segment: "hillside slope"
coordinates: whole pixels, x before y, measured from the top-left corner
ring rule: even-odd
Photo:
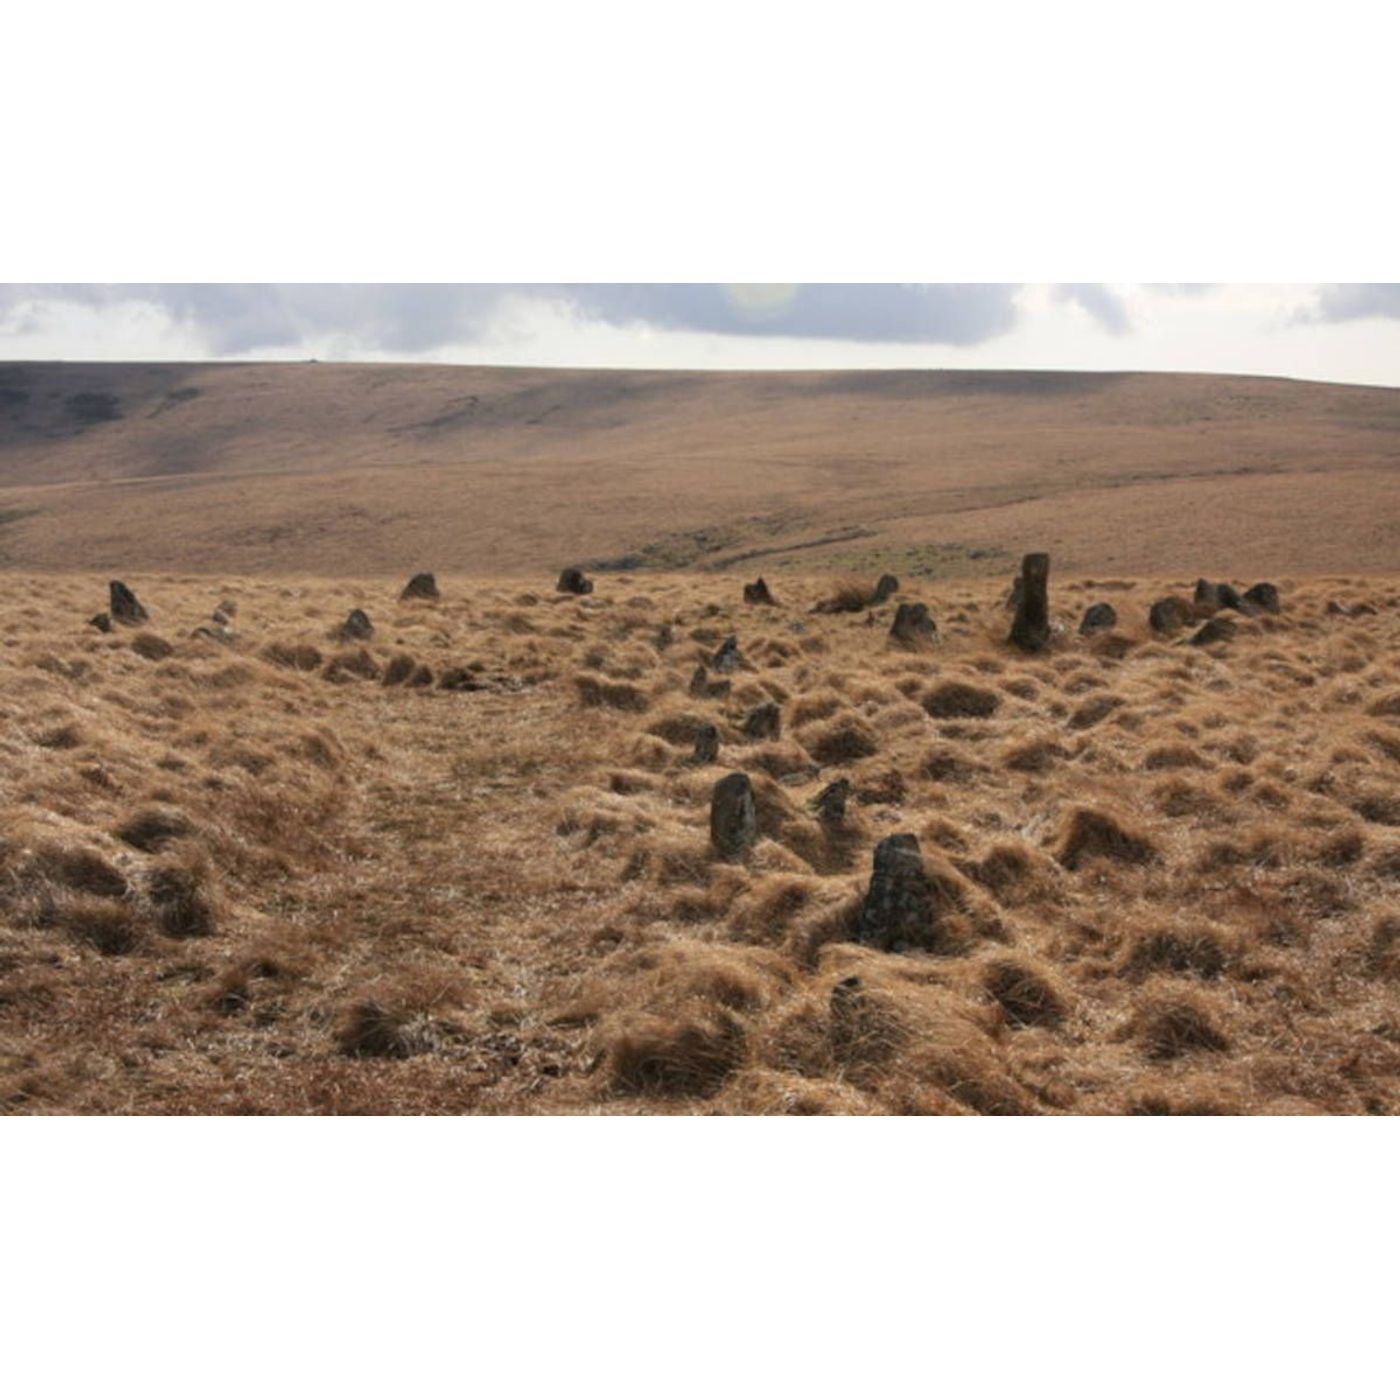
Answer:
[[[1400,541],[1400,391],[1241,377],[964,372],[717,374],[324,364],[120,365],[0,364],[0,565],[37,569],[396,574],[412,569],[534,575],[565,563],[833,572],[886,566],[913,577],[1002,573],[1025,548],[1051,548],[1062,567],[1080,571],[1303,572],[1392,568]]]

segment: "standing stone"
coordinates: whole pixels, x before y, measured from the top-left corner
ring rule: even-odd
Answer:
[[[720,737],[718,729],[713,723],[703,723],[696,732],[694,751],[691,760],[694,765],[703,766],[715,762],[718,756],[720,744]]]
[[[776,601],[772,595],[764,579],[760,577],[753,583],[744,585],[743,592],[744,603],[759,605],[775,605]]]
[[[138,600],[134,592],[120,581],[112,580],[109,584],[109,613],[113,620],[129,626],[137,626],[149,621],[148,613]]]
[[[753,709],[746,718],[743,727],[743,732],[750,740],[778,739],[781,731],[781,713],[778,705],[773,702],[766,702]]]
[[[857,941],[887,952],[909,947],[931,949],[938,943],[940,932],[933,891],[925,869],[917,837],[904,832],[884,838],[875,848],[871,881],[859,917]]]
[[[1087,635],[1112,629],[1117,624],[1117,614],[1111,604],[1105,602],[1092,605],[1086,609],[1079,628],[1080,635]]]
[[[401,591],[400,601],[419,599],[426,600],[438,600],[440,595],[433,573],[424,573],[415,574]]]
[[[712,658],[711,664],[716,671],[727,672],[738,669],[743,662],[738,647],[737,636],[731,635],[726,637]]]
[[[1159,634],[1168,634],[1178,630],[1192,621],[1192,609],[1184,600],[1176,596],[1169,596],[1159,600],[1152,605],[1149,611],[1149,623],[1152,630]]]
[[[560,575],[556,587],[557,592],[581,596],[591,594],[594,589],[593,581],[587,578],[581,569],[573,567],[563,569]]]
[[[1220,607],[1234,610],[1248,615],[1254,611],[1252,605],[1231,585],[1227,583],[1222,583],[1216,586],[1217,596]]]
[[[1277,588],[1270,583],[1261,582],[1248,589],[1243,596],[1245,601],[1270,614],[1278,614],[1282,610]]]
[[[725,860],[738,860],[757,838],[757,815],[751,782],[747,774],[735,771],[719,781],[712,791],[710,822],[711,841]]]
[[[840,778],[825,787],[814,800],[813,805],[820,820],[825,824],[838,825],[844,820],[852,784],[848,778]]]
[[[1030,652],[1040,651],[1048,644],[1050,637],[1048,601],[1048,576],[1050,560],[1047,553],[1031,553],[1023,558],[1021,578],[1021,593],[1009,639],[1016,646]]]
[[[891,641],[908,649],[917,649],[935,642],[938,637],[937,625],[929,615],[927,605],[920,603],[899,603],[889,634]]]
[[[374,630],[371,620],[363,609],[353,609],[335,631],[335,639],[342,641],[368,641],[373,635]]]
[[[884,574],[878,579],[871,602],[871,606],[878,606],[899,591],[900,584],[896,576],[889,574]]]

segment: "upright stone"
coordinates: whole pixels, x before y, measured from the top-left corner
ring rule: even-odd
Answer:
[[[899,603],[889,634],[891,641],[912,651],[931,644],[938,639],[937,625],[930,616],[926,603]]]
[[[886,837],[875,848],[871,881],[859,917],[857,941],[884,951],[893,951],[907,947],[931,949],[938,943],[940,932],[933,891],[925,869],[917,837],[904,832]]]
[[[416,600],[438,600],[440,595],[433,573],[424,572],[414,575],[401,591],[400,601]]]
[[[115,621],[130,626],[139,626],[149,620],[148,613],[138,600],[134,592],[121,581],[113,580],[109,583],[109,615]]]
[[[703,766],[715,762],[719,754],[720,738],[718,728],[712,723],[701,724],[696,733],[694,749],[691,761],[694,765]]]
[[[734,772],[719,781],[712,791],[710,822],[711,840],[717,851],[725,860],[738,860],[757,838],[757,816],[751,781],[746,773]]]
[[[871,606],[878,606],[899,591],[900,584],[896,576],[889,574],[884,574],[878,579],[871,602]]]
[[[1028,652],[1039,652],[1048,644],[1050,636],[1048,600],[1048,576],[1050,560],[1048,554],[1032,553],[1024,556],[1021,575],[1021,593],[1009,638],[1014,645]]]
[[[592,594],[594,587],[593,581],[587,578],[581,569],[573,567],[563,569],[560,575],[556,587],[557,592],[581,596]]]

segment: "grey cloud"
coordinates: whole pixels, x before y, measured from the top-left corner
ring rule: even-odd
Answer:
[[[1056,290],[1057,297],[1061,300],[1073,302],[1093,316],[1105,330],[1114,335],[1125,335],[1131,328],[1127,309],[1121,298],[1105,284],[1059,284]]]
[[[1019,317],[1019,284],[794,284],[788,289],[698,284],[8,284],[0,287],[0,308],[60,302],[100,308],[135,302],[160,307],[176,322],[197,332],[215,355],[295,346],[330,334],[361,346],[409,353],[485,339],[508,299],[522,298],[562,306],[581,320],[621,327],[641,325],[663,330],[738,335],[957,345],[978,344],[1013,329]]]
[[[1372,317],[1387,318],[1400,318],[1400,283],[1394,284],[1324,284],[1318,288],[1315,306],[1305,319],[1328,321],[1345,321]]]

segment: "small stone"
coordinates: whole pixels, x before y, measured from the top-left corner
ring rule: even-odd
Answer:
[[[748,739],[755,740],[775,739],[781,736],[781,713],[778,705],[773,702],[766,702],[751,710],[743,723],[743,732]]]
[[[1159,634],[1168,634],[1174,632],[1187,625],[1193,620],[1191,607],[1181,597],[1169,596],[1154,602],[1149,611],[1149,623],[1153,631]]]
[[[1207,621],[1189,640],[1191,646],[1205,646],[1232,639],[1236,635],[1237,625],[1230,618],[1216,616]]]
[[[813,806],[820,820],[826,824],[837,825],[844,821],[847,805],[852,788],[849,778],[840,778],[826,786],[813,801]]]
[[[926,603],[899,603],[889,634],[891,641],[908,649],[919,649],[937,641],[938,631],[936,622],[930,617]]]
[[[1244,595],[1244,600],[1268,613],[1276,615],[1282,610],[1277,588],[1270,583],[1261,582],[1248,589]]]
[[[419,600],[439,600],[440,594],[433,574],[425,572],[414,575],[400,593],[400,601]]]
[[[716,761],[719,753],[720,739],[718,728],[712,723],[704,723],[697,729],[691,762],[698,766],[704,766]]]
[[[345,642],[369,640],[373,636],[374,630],[372,623],[366,612],[358,608],[351,611],[334,632],[334,639]]]
[[[138,600],[134,592],[119,580],[112,580],[109,584],[109,612],[112,620],[130,626],[139,626],[149,620],[148,613]]]
[[[738,647],[737,636],[731,635],[726,637],[719,648],[711,659],[711,665],[716,671],[727,672],[737,670],[742,664],[742,659]]]
[[[106,612],[100,612],[89,620],[89,625],[95,628],[102,633],[110,633],[114,630],[111,616]]]
[[[891,574],[884,574],[878,579],[871,602],[871,606],[878,606],[899,591],[900,585],[898,578]]]
[[[1109,630],[1116,626],[1117,620],[1116,610],[1108,602],[1093,604],[1085,611],[1079,629],[1080,635],[1089,635],[1097,632]]]
[[[759,605],[775,605],[776,601],[773,597],[764,579],[760,577],[753,583],[744,585],[743,592],[744,603]]]
[[[711,681],[708,676],[707,668],[701,663],[692,675],[688,690],[689,695],[694,698],[711,699],[723,698],[729,694],[731,689],[731,682],[727,680]]]
[[[581,596],[591,594],[594,589],[593,581],[587,578],[581,569],[573,567],[563,569],[560,575],[556,587],[557,592]]]
[[[757,838],[757,815],[751,781],[746,773],[734,772],[719,781],[712,791],[710,822],[711,841],[725,860],[738,860]]]
[[[673,645],[675,638],[675,633],[673,625],[669,623],[664,623],[658,629],[654,643],[657,649],[663,651]]]

